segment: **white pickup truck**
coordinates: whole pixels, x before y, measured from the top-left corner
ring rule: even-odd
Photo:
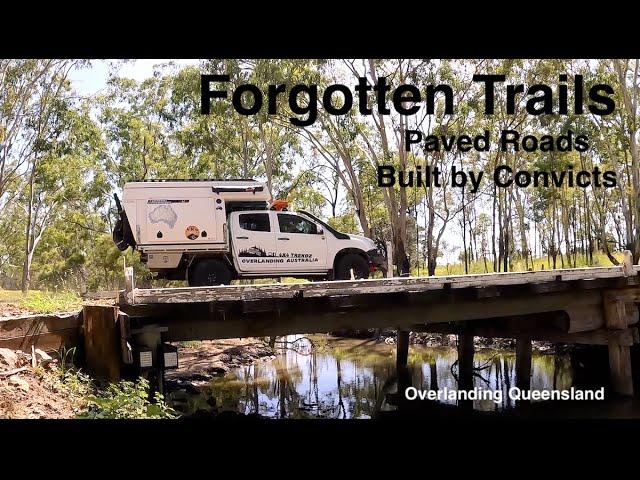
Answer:
[[[113,232],[113,240],[121,251],[131,247],[141,252],[141,259],[160,278],[188,281],[191,286],[228,284],[234,279],[256,277],[285,277],[341,279],[366,278],[377,269],[385,270],[387,264],[384,252],[370,239],[363,236],[338,232],[320,219],[304,211],[294,212],[270,209],[270,194],[262,183],[252,180],[200,180],[196,181],[174,180],[130,182],[124,186],[122,202],[114,195],[120,217]]]

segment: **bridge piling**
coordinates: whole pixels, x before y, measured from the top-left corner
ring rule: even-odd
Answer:
[[[409,331],[400,329],[397,330],[396,355],[396,364],[398,369],[407,367],[408,361],[409,337]]]
[[[83,322],[85,359],[88,370],[93,376],[111,381],[119,381],[121,376],[121,358],[119,330],[117,326],[119,308],[113,306],[85,305],[82,312]]]
[[[411,386],[411,374],[408,368],[409,331],[401,329],[397,329],[396,356],[396,365],[398,386],[397,393],[399,402],[402,403],[404,398],[404,393],[407,388]]]
[[[615,393],[627,396],[633,396],[633,385],[630,347],[627,345],[621,345],[618,337],[616,333],[627,328],[627,319],[626,304],[623,298],[614,291],[605,291],[603,294],[603,307],[606,327],[609,329],[610,335],[608,343],[609,360],[612,388]]]
[[[458,390],[464,390],[469,391],[473,390],[474,381],[473,380],[474,355],[475,351],[474,344],[474,337],[473,333],[467,331],[463,331],[458,334],[458,344],[457,348],[458,354]],[[469,400],[461,400],[459,404],[462,407],[471,409],[473,406],[473,401]]]
[[[526,336],[521,336],[516,339],[516,385],[519,389],[526,390],[530,390],[530,388],[532,353],[532,346],[531,339]]]
[[[531,379],[532,353],[532,345],[531,338],[527,336],[520,336],[516,338],[516,362],[515,366],[516,372],[516,387],[521,390],[526,391],[530,389]],[[530,404],[530,401],[526,400],[519,400],[517,406],[521,407]]]

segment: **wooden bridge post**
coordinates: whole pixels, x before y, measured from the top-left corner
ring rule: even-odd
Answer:
[[[634,274],[634,270],[633,257],[632,252],[628,250],[623,250],[623,258],[622,269],[624,276],[630,276]]]
[[[125,298],[132,303],[135,302],[135,298],[134,293],[135,289],[134,278],[134,272],[133,267],[125,267],[124,271],[125,281]]]
[[[618,337],[615,335],[610,335],[608,342],[609,360],[612,387],[614,392],[624,395],[633,396],[633,386],[630,347],[620,344]],[[614,292],[606,290],[603,294],[603,303],[605,322],[608,329],[615,331],[627,328],[627,319],[625,306],[625,302]]]
[[[474,335],[470,332],[462,332],[458,334],[458,344],[457,348],[458,354],[458,390],[464,390],[469,391],[473,390],[473,376],[474,354]],[[469,400],[461,400],[458,404],[462,407],[470,409],[473,408],[473,401]]]
[[[388,278],[392,278],[394,276],[393,267],[393,246],[391,242],[387,240],[386,244],[387,262],[387,268],[386,275],[384,275]]]
[[[530,388],[531,365],[532,357],[532,346],[531,339],[528,337],[521,336],[516,339],[516,387],[522,390],[529,390]]]
[[[121,355],[120,332],[117,326],[119,307],[92,305],[84,305],[83,310],[84,340],[85,359],[88,371],[94,376],[112,381],[120,381],[121,373]]]
[[[397,390],[399,405],[403,404],[405,397],[405,390],[410,387],[412,383],[411,374],[408,368],[409,332],[405,330],[399,329],[397,331],[396,354],[396,367],[398,387]]]

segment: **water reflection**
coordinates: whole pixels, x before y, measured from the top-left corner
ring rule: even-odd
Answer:
[[[394,408],[388,401],[388,394],[396,391],[398,387],[395,363],[395,347],[369,340],[336,339],[319,335],[311,337],[316,347],[312,349],[305,338],[289,337],[286,348],[273,360],[233,370],[224,377],[216,379],[198,396],[189,400],[187,413],[215,404],[219,411],[227,410],[276,418],[369,418]],[[418,389],[457,390],[457,355],[455,349],[411,346],[409,354],[408,381]],[[474,388],[502,390],[501,404],[488,399],[473,400],[473,408],[482,412],[514,407],[507,393],[510,387],[515,385],[515,354],[506,351],[477,350],[474,359]],[[568,356],[556,355],[533,355],[531,389],[569,389],[572,384],[572,371]],[[456,404],[456,400],[444,399],[443,403]]]

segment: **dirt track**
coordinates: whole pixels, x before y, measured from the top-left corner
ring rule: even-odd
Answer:
[[[73,417],[77,411],[68,396],[58,391],[47,372],[57,368],[57,363],[54,359],[45,365],[42,361],[33,369],[31,361],[31,355],[23,352],[6,349],[0,349],[0,418],[52,419]]]
[[[30,313],[31,313],[29,309],[20,307],[10,303],[4,303],[0,302],[0,318],[24,315]]]

